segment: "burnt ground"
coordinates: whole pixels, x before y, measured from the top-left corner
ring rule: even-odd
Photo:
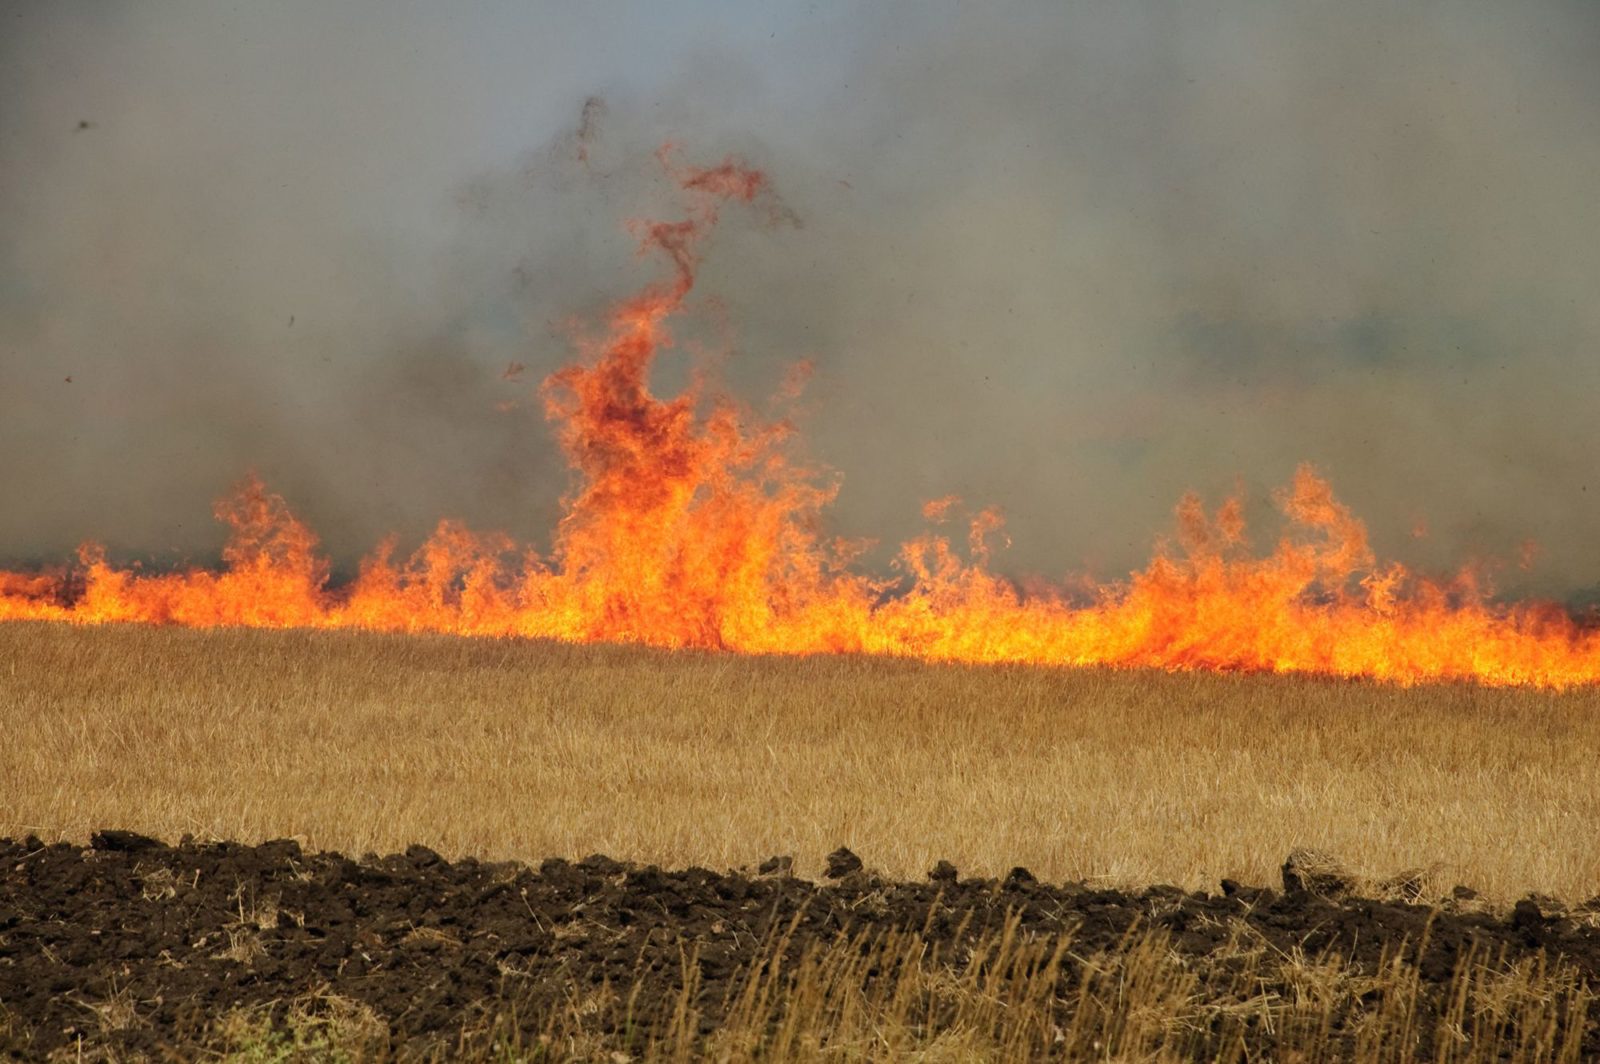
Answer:
[[[1021,868],[1004,879],[960,879],[944,864],[924,882],[885,881],[838,854],[820,882],[795,878],[783,858],[744,872],[668,871],[601,858],[528,865],[445,860],[421,845],[384,858],[303,852],[295,842],[165,844],[129,833],[103,832],[89,846],[0,839],[0,1055],[31,1060],[94,1046],[118,1056],[186,1057],[229,1011],[256,1006],[270,1016],[300,995],[316,994],[364,1004],[385,1021],[385,1046],[398,1052],[459,1047],[462,1030],[490,1016],[535,1033],[550,1004],[586,986],[642,986],[641,1014],[653,995],[670,1004],[684,983],[686,942],[695,945],[701,1027],[714,1028],[727,990],[775,934],[794,923],[794,947],[872,928],[910,929],[937,943],[999,929],[1012,914],[1023,934],[1050,936],[1072,929],[1075,957],[1116,948],[1134,926],[1166,928],[1175,953],[1196,957],[1221,949],[1243,924],[1278,951],[1336,952],[1368,971],[1408,948],[1425,985],[1443,986],[1469,949],[1512,960],[1538,952],[1564,958],[1600,986],[1600,933],[1583,913],[1556,914],[1535,899],[1500,914],[1240,887],[1209,895],[1159,887],[1133,893],[1037,882]],[[1585,1053],[1600,1053],[1593,1013]]]

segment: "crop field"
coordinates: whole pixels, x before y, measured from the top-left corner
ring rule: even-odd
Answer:
[[[1600,942],[1588,899],[1599,892],[1600,692],[1380,684],[1246,675],[934,665],[871,657],[770,658],[453,637],[14,623],[0,627],[0,837],[11,837],[0,894],[0,1044],[24,1056],[91,1051],[117,1060],[179,1047],[247,1058],[426,1055],[592,1058],[763,1054],[782,1059],[1003,1058],[1024,1052],[1117,1059],[1234,1059],[1294,1049],[1305,1059],[1474,1059],[1486,1046],[1536,1059],[1582,1055]],[[1285,855],[1304,846],[1338,856],[1352,890],[1279,892]],[[134,831],[175,845],[92,833]]]
[[[294,836],[309,848],[388,852],[422,841],[446,855],[528,860],[602,852],[670,866],[734,867],[783,853],[810,868],[845,844],[890,876],[920,876],[938,859],[990,876],[1022,864],[1042,879],[1213,888],[1221,878],[1268,883],[1291,848],[1313,846],[1375,873],[1438,862],[1455,881],[1507,902],[1531,890],[1579,901],[1600,892],[1600,858],[1591,830],[1600,818],[1600,691],[1584,687],[1560,694],[1460,685],[1409,688],[1314,679],[1134,671],[938,666],[861,657],[770,658],[438,637],[15,624],[0,627],[0,835],[83,840],[97,827],[248,841]]]

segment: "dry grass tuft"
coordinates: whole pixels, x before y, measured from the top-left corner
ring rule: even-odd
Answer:
[[[212,1023],[211,1040],[222,1048],[206,1055],[214,1060],[218,1057],[233,1064],[291,1064],[391,1059],[388,1024],[366,1005],[320,989],[286,1002],[274,1002],[252,1008],[232,1010]]]

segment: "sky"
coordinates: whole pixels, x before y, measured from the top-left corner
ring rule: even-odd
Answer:
[[[1600,269],[1600,7],[1590,3],[1167,2],[818,4],[34,2],[0,0],[0,556],[7,565],[63,559],[85,538],[156,561],[214,561],[222,540],[210,503],[252,468],[290,501],[346,566],[388,532],[414,544],[444,515],[545,546],[570,482],[536,397],[538,379],[573,357],[572,334],[659,271],[637,255],[625,222],[682,210],[653,155],[666,140],[690,163],[737,153],[767,171],[796,225],[770,226],[732,212],[712,241],[683,339],[657,375],[670,391],[692,365],[716,364],[732,388],[758,406],[799,359],[816,370],[799,408],[806,457],[840,475],[835,530],[894,543],[921,530],[920,503],[952,493],[1005,511],[1012,545],[995,564],[1018,576],[1118,578],[1145,561],[1184,490],[1215,500],[1242,488],[1269,547],[1272,492],[1308,460],[1369,525],[1378,552],[1434,572],[1540,545],[1532,571],[1505,570],[1504,587],[1564,596],[1600,585],[1600,302],[1592,294]],[[589,159],[578,162],[579,127],[590,99]]]

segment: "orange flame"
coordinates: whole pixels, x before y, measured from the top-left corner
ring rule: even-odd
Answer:
[[[1446,583],[1421,579],[1397,564],[1376,565],[1364,527],[1308,466],[1276,500],[1291,529],[1265,557],[1249,554],[1239,498],[1209,514],[1193,495],[1180,501],[1176,542],[1124,583],[1098,588],[1088,599],[1046,589],[1024,593],[987,566],[992,545],[1004,542],[1000,513],[985,509],[970,519],[966,556],[946,537],[930,533],[901,547],[898,580],[871,578],[849,568],[860,546],[823,538],[821,516],[836,492],[829,477],[794,460],[787,421],[763,421],[698,378],[679,396],[659,397],[648,387],[652,362],[673,343],[667,325],[693,287],[702,243],[726,202],[752,204],[772,221],[789,219],[763,174],[732,158],[706,169],[678,166],[664,148],[661,161],[690,199],[685,219],[635,224],[642,251],[665,254],[673,275],[616,306],[603,336],[545,382],[541,394],[560,446],[578,477],[548,558],[446,520],[411,558],[395,561],[393,540],[380,544],[349,585],[333,587],[313,533],[252,475],[215,512],[232,529],[221,570],[150,573],[112,566],[99,546],[84,546],[76,570],[37,574],[0,572],[0,618],[213,626],[344,628],[627,642],[760,653],[866,652],[936,660],[1318,673],[1408,683],[1451,679],[1558,687],[1600,681],[1600,636],[1551,603],[1492,604],[1468,570]],[[929,521],[945,521],[960,504],[953,496],[924,507]]]

